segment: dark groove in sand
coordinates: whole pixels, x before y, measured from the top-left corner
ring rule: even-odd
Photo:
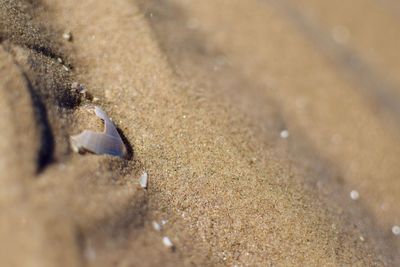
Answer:
[[[54,150],[54,139],[53,135],[48,118],[47,111],[43,102],[40,97],[35,90],[31,82],[25,73],[21,70],[22,74],[27,82],[27,87],[32,100],[34,112],[36,120],[40,133],[40,148],[38,153],[37,166],[37,171],[40,172],[51,162]]]

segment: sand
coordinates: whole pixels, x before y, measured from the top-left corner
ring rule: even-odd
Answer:
[[[392,227],[400,222],[400,169],[397,164],[400,153],[399,105],[397,44],[400,40],[396,2],[359,1],[337,5],[309,0],[300,5],[295,1],[243,1],[123,0],[119,1],[1,0],[0,5],[0,139],[0,208],[0,266],[330,266],[396,266],[400,264],[400,238],[392,233]],[[76,154],[71,149],[68,137],[87,129],[100,131],[104,128],[92,111],[95,104],[104,109],[120,131],[128,152],[126,158],[89,154]],[[148,173],[148,189],[143,189],[138,182],[144,171]],[[164,246],[163,237],[171,239],[173,247]],[[349,196],[353,189],[360,194],[355,201]],[[76,87],[77,83],[89,93],[83,95]],[[153,221],[162,225],[160,232],[153,228]],[[72,33],[70,41],[62,37],[65,32]],[[371,16],[367,22],[360,9]]]

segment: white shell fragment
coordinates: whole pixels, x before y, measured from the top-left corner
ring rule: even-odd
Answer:
[[[71,32],[65,32],[62,34],[62,38],[67,41],[71,41],[72,40],[72,36]]]
[[[396,225],[395,224],[392,228],[392,233],[397,236],[399,236],[400,234],[400,226]]]
[[[172,242],[169,238],[165,236],[166,237],[163,237],[162,241],[165,246],[169,248],[172,248],[173,247],[173,243]]]
[[[147,189],[148,181],[148,176],[147,172],[144,172],[139,179],[140,186],[145,189]]]
[[[352,200],[358,200],[360,196],[358,191],[354,190],[353,189],[350,193],[350,196]]]
[[[284,130],[280,132],[280,137],[284,139],[288,138],[289,136],[289,131],[288,130]]]
[[[152,221],[152,225],[154,229],[154,230],[159,231],[161,231],[162,228],[160,224],[155,221]]]
[[[95,114],[104,121],[105,128],[103,133],[99,133],[87,130],[85,130],[81,133],[70,137],[71,145],[74,151],[88,151],[92,152],[96,154],[107,154],[115,156],[124,157],[124,144],[118,132],[113,123],[102,109],[96,106],[95,107]]]

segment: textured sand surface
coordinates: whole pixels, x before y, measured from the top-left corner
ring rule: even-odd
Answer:
[[[362,1],[331,3],[309,0],[300,5],[297,1],[252,0],[208,1],[167,0],[107,1],[100,0],[72,1],[51,0],[25,1],[0,0],[0,191],[0,266],[337,266],[396,266],[400,264],[400,239],[391,232],[392,225],[400,224],[400,166],[400,89],[397,75],[400,64],[397,49],[400,38],[400,16],[395,1]],[[102,131],[103,125],[93,114],[93,105],[102,106],[118,128],[129,152],[126,158],[72,153],[68,137],[87,129]],[[148,190],[141,189],[138,179],[145,170],[149,175]],[[152,221],[167,221],[160,232],[152,228]],[[167,235],[175,245],[173,249],[164,246],[161,239]],[[76,83],[82,84],[91,96],[87,98],[76,89]],[[358,190],[360,197],[356,202],[350,198],[350,190]],[[72,32],[72,40],[62,39],[65,32]],[[289,130],[289,138],[281,138],[280,132]]]

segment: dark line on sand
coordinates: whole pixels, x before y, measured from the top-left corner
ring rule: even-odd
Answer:
[[[32,84],[26,74],[23,71],[22,74],[26,80],[29,93],[32,101],[36,122],[39,128],[40,136],[40,147],[38,152],[37,167],[37,173],[43,170],[45,166],[51,162],[54,150],[54,139],[53,134],[51,130],[50,124],[48,119],[46,107],[40,97],[35,90]]]

